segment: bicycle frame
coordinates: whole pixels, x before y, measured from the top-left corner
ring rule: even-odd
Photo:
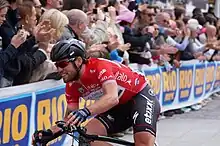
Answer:
[[[62,130],[56,133],[55,133],[53,137],[46,137],[42,139],[41,138],[41,142],[38,142],[33,145],[36,146],[46,146],[47,143],[52,140],[64,134],[66,134],[70,135],[73,139],[78,141],[79,142],[79,146],[90,146],[90,142],[99,141],[108,142],[122,145],[129,146],[134,146],[136,145],[132,142],[127,141],[120,139],[104,136],[94,135],[86,134],[86,129],[83,127],[69,126],[65,126],[64,127],[65,123],[64,121],[57,121],[56,124],[58,127],[62,129]],[[77,137],[73,135],[76,133],[80,134]],[[156,142],[155,142],[154,146],[158,146]]]
[[[89,146],[90,144],[90,142],[99,141],[107,142],[124,145],[127,146],[134,146],[135,144],[131,142],[115,138],[104,136],[94,135],[86,134],[86,129],[84,127],[68,126],[69,127],[64,126],[65,124],[65,122],[63,121],[60,121],[56,122],[56,124],[58,127],[62,129],[62,131],[55,133],[53,137],[47,137],[43,138],[39,141],[35,142],[34,146],[46,146],[47,143],[52,140],[55,139],[63,134],[66,134],[70,136],[74,139],[78,141],[79,142],[79,146]],[[74,136],[74,133],[78,133],[79,135],[78,137]]]
[[[85,134],[81,135],[78,131],[79,135],[79,145],[87,144],[91,142],[98,141],[109,142],[117,144],[119,144],[127,146],[134,146],[135,144],[131,142],[120,139],[109,137],[105,136],[93,135],[86,135],[88,134],[84,135]]]
[[[78,127],[76,131],[74,132],[73,131],[73,135],[67,134],[73,137],[74,139],[78,139],[74,136],[74,133],[77,132],[79,134],[78,138],[79,142],[79,146],[86,144],[88,145],[90,142],[99,141],[108,142],[112,143],[119,144],[127,146],[135,146],[135,144],[131,142],[115,138],[105,136],[93,135],[86,134],[86,132],[82,130]]]
[[[110,142],[123,145],[130,146],[135,146],[135,144],[131,142],[119,139],[109,137],[101,136],[96,136],[98,137],[92,140],[97,141],[101,141]]]

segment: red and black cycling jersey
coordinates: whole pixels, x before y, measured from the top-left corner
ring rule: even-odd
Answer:
[[[121,64],[111,61],[104,59],[98,58],[90,58],[87,64],[85,64],[85,70],[81,77],[80,76],[80,81],[74,82],[70,82],[66,84],[66,99],[68,104],[71,103],[78,103],[80,97],[84,98],[86,100],[98,100],[103,94],[103,92],[102,85],[111,82],[116,82],[118,86],[118,91],[119,103],[121,104],[125,103],[142,90],[147,84],[148,83],[144,76],[138,73],[133,71],[128,67],[122,64]]]

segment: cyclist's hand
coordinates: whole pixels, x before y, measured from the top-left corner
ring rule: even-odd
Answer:
[[[66,125],[69,125],[70,124],[78,126],[86,120],[91,114],[89,110],[87,109],[89,108],[83,108],[85,109],[81,109],[74,111],[68,115],[67,119],[68,119],[66,123]]]
[[[33,145],[37,142],[42,142],[42,140],[45,136],[48,137],[52,137],[53,136],[53,132],[49,129],[45,130],[38,130],[40,131],[37,130],[35,131],[32,137],[32,145]]]

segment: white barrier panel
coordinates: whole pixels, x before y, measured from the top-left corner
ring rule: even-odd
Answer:
[[[35,129],[46,129],[51,127],[55,121],[62,119],[64,115],[66,106],[64,91],[65,86],[62,81],[54,81],[50,80],[31,84],[14,87],[0,89],[0,146],[29,146],[31,141],[31,136]],[[131,64],[132,69],[139,71],[145,75],[149,80],[152,87],[153,87],[162,107],[162,111],[184,107],[197,103],[206,98],[212,93],[220,91],[220,62],[209,62],[202,63],[189,61],[191,62],[183,62],[181,69],[174,69],[172,72],[168,73],[163,68],[155,66],[150,67],[144,66],[139,66],[136,64]],[[58,146],[65,145],[69,138],[62,136],[51,143],[52,146]],[[89,105],[93,103],[93,101],[87,101],[81,100],[81,107],[85,105]]]

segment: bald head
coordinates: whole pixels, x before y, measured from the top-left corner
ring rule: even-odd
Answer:
[[[69,11],[66,13],[66,14],[69,20],[69,24],[71,25],[75,25],[80,22],[87,23],[88,19],[87,21],[87,15],[82,11],[78,9],[73,9]]]
[[[164,26],[169,25],[170,15],[168,13],[164,12],[161,12],[157,14],[155,18],[156,22],[160,25]]]
[[[213,25],[207,25],[206,27],[207,31],[216,31],[216,27]]]
[[[156,15],[156,19],[168,19],[169,20],[170,19],[170,15],[168,13],[164,12],[161,12]]]
[[[208,25],[207,24],[206,29],[207,36],[214,37],[216,35],[217,31],[216,27],[213,25]]]

